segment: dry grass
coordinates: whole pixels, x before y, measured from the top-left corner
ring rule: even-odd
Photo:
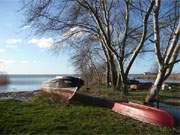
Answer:
[[[9,79],[8,75],[4,74],[1,74],[0,77],[0,85],[8,84],[9,83]]]

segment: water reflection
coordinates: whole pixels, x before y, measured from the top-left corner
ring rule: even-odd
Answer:
[[[4,92],[9,89],[8,85],[0,85],[0,92]]]

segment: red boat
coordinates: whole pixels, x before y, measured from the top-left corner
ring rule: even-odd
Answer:
[[[75,93],[77,89],[77,87],[67,88],[53,88],[43,87],[45,88],[41,88],[46,92],[56,94],[63,96],[66,100],[70,100],[73,96]]]
[[[131,84],[130,87],[131,90],[136,90],[149,89],[152,87],[153,83],[140,83],[136,84]]]
[[[80,94],[79,93],[75,94],[78,89],[78,87],[62,88],[58,88],[50,87],[49,83],[50,84],[51,84],[58,81],[57,80],[53,80],[48,83],[44,83],[49,85],[48,88],[45,84],[46,87],[43,87],[43,90],[50,93],[55,93],[61,95],[62,95],[68,100],[76,100],[80,101],[84,103],[97,105],[102,107],[106,107],[112,109],[112,111],[117,112],[124,115],[128,116],[132,118],[140,121],[157,125],[164,127],[174,128],[175,126],[175,122],[171,114],[163,110],[152,107],[147,106],[140,104],[130,102],[120,101],[122,102],[116,101],[112,101],[99,98],[86,95]]]
[[[164,127],[174,128],[175,127],[175,123],[174,119],[171,114],[163,110],[152,107],[147,106],[140,104],[130,102],[126,103],[120,102],[122,103],[114,102],[114,107],[113,105],[112,110],[119,113],[124,115],[129,116],[140,121],[157,125]]]
[[[174,119],[171,114],[163,110],[148,106],[131,102],[125,101],[113,101],[99,98],[81,94],[77,93],[70,99],[72,100],[79,101],[87,104],[91,104],[112,109],[112,111],[125,115],[137,120],[148,123],[161,126],[164,127],[174,128],[175,127],[175,123]]]

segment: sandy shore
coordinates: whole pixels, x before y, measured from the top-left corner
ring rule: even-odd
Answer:
[[[29,100],[40,90],[35,90],[37,91],[26,91],[14,92],[0,93],[0,99],[10,99],[25,100]]]

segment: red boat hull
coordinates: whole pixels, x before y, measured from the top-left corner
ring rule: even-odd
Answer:
[[[122,101],[113,101],[99,98],[86,95],[83,95],[78,93],[74,95],[72,99],[73,100],[79,101],[88,104],[90,104],[98,106],[105,107],[112,109],[112,111],[125,115],[137,120],[148,123],[164,127],[174,128],[175,127],[175,123],[174,119],[171,114],[163,110],[152,107],[147,106],[140,104],[130,102]]]
[[[141,83],[137,84],[132,84],[130,85],[130,89],[134,90],[138,90],[149,89],[151,88],[153,84],[151,83]]]
[[[156,125],[160,125],[158,126],[173,128],[175,127],[175,123],[173,118],[171,114],[167,112],[156,108],[143,105],[135,103],[130,102],[126,103],[122,103],[114,102],[114,107],[113,105],[112,110],[121,114],[132,117],[133,118],[139,120],[143,122],[150,123]]]
[[[171,114],[165,111],[152,107],[147,106],[140,104],[129,102],[119,102],[107,100],[95,97],[79,94],[75,94],[77,90],[77,88],[43,88],[43,90],[49,93],[53,93],[58,94],[63,96],[68,100],[77,100],[83,102],[83,103],[94,104],[98,106],[105,107],[112,109],[112,111],[128,116],[132,118],[140,121],[157,125],[164,127],[168,127],[173,128],[175,127],[175,122]]]
[[[42,90],[49,93],[57,94],[62,96],[66,99],[69,100],[73,97],[76,92],[78,88],[77,87],[67,88],[57,88],[43,87]]]

